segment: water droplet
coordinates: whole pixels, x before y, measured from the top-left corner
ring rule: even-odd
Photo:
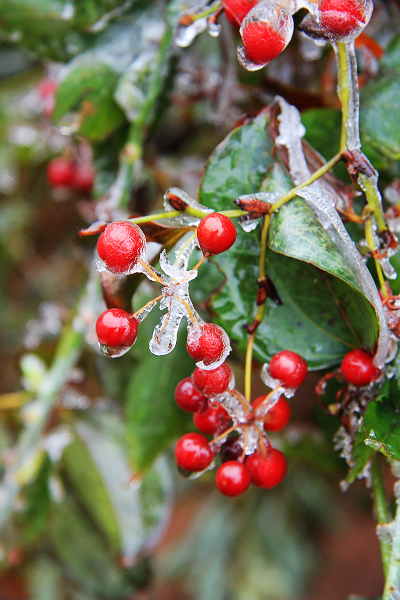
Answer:
[[[102,344],[98,343],[101,352],[106,356],[112,358],[117,358],[124,355],[125,354],[130,350],[131,346],[127,347],[123,346],[119,347],[112,347]]]

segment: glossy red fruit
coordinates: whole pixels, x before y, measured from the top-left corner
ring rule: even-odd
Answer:
[[[287,44],[285,38],[277,31],[267,23],[263,21],[251,21],[242,28],[241,33],[245,52],[247,59],[257,64],[265,64],[273,60],[283,51]]]
[[[365,25],[370,15],[370,11],[367,2],[367,6],[360,0],[322,0],[319,6],[320,25],[329,33],[336,37],[345,37],[353,33],[361,26]]]
[[[97,245],[97,251],[99,256],[103,261],[110,272],[118,274],[127,273],[133,269],[145,251],[146,243],[144,235],[141,229],[135,224],[125,221],[117,221],[107,226],[99,238]]]
[[[272,448],[267,453],[264,458],[258,451],[247,457],[245,464],[250,474],[252,483],[257,486],[265,489],[269,489],[279,484],[285,477],[287,470],[287,460],[283,453],[276,449]]]
[[[220,492],[226,496],[233,497],[241,494],[247,490],[251,482],[250,473],[245,465],[236,461],[229,461],[222,464],[218,469],[216,475],[216,484]]]
[[[74,166],[73,161],[67,158],[61,157],[57,157],[50,161],[47,167],[46,174],[47,182],[50,187],[68,187],[72,185],[74,174]]]
[[[138,330],[139,323],[136,318],[123,310],[114,308],[116,309],[110,309],[102,313],[98,318],[96,324],[96,332],[100,344],[112,348],[117,348],[124,347],[128,348],[132,346],[136,339]]]
[[[190,356],[197,361],[203,361],[205,365],[211,364],[221,358],[225,349],[224,334],[224,330],[217,325],[210,323],[205,323],[201,334],[197,336],[196,332],[191,332],[188,337],[187,344],[187,350]]]
[[[204,409],[197,412],[193,415],[193,420],[196,427],[201,433],[208,435],[212,435],[217,433],[221,433],[229,427],[231,419],[226,411],[223,407],[216,405],[211,405]]]
[[[207,406],[207,398],[197,390],[194,388],[190,376],[180,381],[177,385],[175,391],[175,398],[176,402],[180,408],[188,412],[192,412],[193,413],[201,410]]]
[[[84,194],[89,194],[93,188],[94,182],[94,172],[90,165],[84,165],[76,164],[73,175],[72,186],[78,191]]]
[[[285,427],[290,419],[291,413],[290,406],[284,396],[281,396],[274,406],[268,411],[264,418],[264,429],[271,432],[275,432],[279,431]],[[265,399],[266,395],[256,398],[252,404],[254,411]]]
[[[208,215],[201,220],[198,226],[197,233],[198,240],[200,247],[204,254],[207,252],[214,255],[221,253],[227,250],[232,246],[236,239],[236,229],[232,220],[226,216],[215,212]]]
[[[244,18],[251,9],[257,4],[258,4],[259,0],[222,0],[222,3],[224,10],[226,18],[232,25],[240,26]]]
[[[304,380],[307,374],[307,363],[301,356],[294,352],[284,350],[274,355],[269,364],[269,371],[272,378],[280,380],[286,387],[298,387]]]
[[[373,358],[362,349],[355,349],[346,354],[341,365],[341,371],[343,375],[347,380],[350,383],[357,386],[365,386],[371,383],[378,375],[379,371],[373,362]]]
[[[178,441],[175,448],[175,456],[178,467],[189,472],[196,472],[204,470],[212,461],[214,457],[214,453],[210,447],[207,438],[200,434],[196,433],[188,433],[181,437]]]
[[[228,389],[232,376],[232,369],[226,363],[222,363],[219,367],[215,369],[207,370],[196,367],[192,375],[192,381],[195,388],[205,395],[208,396],[221,393]]]

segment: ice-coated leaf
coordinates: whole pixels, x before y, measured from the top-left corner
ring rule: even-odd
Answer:
[[[365,444],[366,435],[364,430],[362,427],[355,437],[352,454],[352,463],[348,474],[345,480],[349,483],[353,483],[364,470],[366,466],[371,459],[374,453],[374,449]]]
[[[106,536],[113,551],[122,555],[125,562],[134,562],[141,551],[148,546],[153,537],[164,524],[170,508],[169,503],[170,490],[169,486],[168,471],[156,464],[152,470],[147,473],[140,486],[131,484],[134,474],[131,462],[131,450],[126,442],[127,435],[123,425],[116,416],[109,413],[97,413],[88,418],[76,420],[74,424],[76,439],[68,448],[64,455],[64,467],[81,500],[97,525]],[[154,469],[158,473],[154,479]],[[149,491],[151,498],[149,502]]]
[[[102,63],[93,64],[88,62],[88,64],[82,64],[69,71],[67,77],[61,82],[56,95],[56,107],[53,117],[55,122],[68,113],[79,113],[81,117],[79,132],[91,140],[99,140],[105,137],[115,129],[123,121],[123,114],[117,105],[113,97],[114,90],[119,76],[109,65]]]
[[[323,368],[337,363],[350,348],[364,345],[373,350],[378,328],[374,310],[359,288],[357,281],[350,268],[310,208],[299,198],[282,207],[272,219],[267,256],[267,272],[275,286],[282,303],[279,307],[269,299],[264,320],[257,331],[255,342],[255,356],[262,362],[268,361],[275,352],[286,348],[297,352],[307,360],[311,368]],[[263,191],[284,193],[292,186],[284,167],[272,157],[273,144],[269,132],[269,113],[265,110],[253,120],[236,128],[213,152],[205,169],[199,193],[199,202],[218,210],[232,208],[232,202],[237,196]],[[239,230],[237,240],[230,250],[215,259],[226,278],[225,284],[220,287],[210,302],[216,320],[244,352],[248,337],[244,325],[250,324],[255,316],[260,239],[259,229],[250,234]]]

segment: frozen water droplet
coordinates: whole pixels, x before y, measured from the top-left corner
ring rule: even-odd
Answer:
[[[221,29],[221,25],[211,19],[207,19],[207,29],[210,36],[215,38],[219,37]]]
[[[392,279],[392,280],[397,278],[397,273],[396,271],[390,262],[389,257],[383,257],[379,259],[379,263],[386,278],[388,279]]]
[[[260,435],[263,437],[262,430],[260,430],[254,425],[248,425],[237,429],[241,432],[239,443],[243,449],[246,456],[251,455],[256,451],[259,443]]]
[[[246,233],[250,233],[252,231],[256,229],[261,220],[261,218],[251,219],[245,216],[244,216],[240,218],[239,223],[242,228]]]
[[[294,395],[293,388],[286,388],[281,385],[281,381],[272,377],[269,371],[269,363],[264,363],[260,375],[260,377],[264,384],[271,389],[274,390],[277,388],[276,393],[279,393],[279,395],[285,394],[287,398],[288,397],[292,397]],[[288,391],[290,395],[287,396]]]
[[[269,63],[255,63],[247,58],[243,46],[239,46],[237,50],[237,56],[239,64],[244,68],[249,71],[256,71],[261,69],[267,65]]]
[[[256,408],[255,413],[255,418],[260,420],[264,419],[264,418],[271,409],[278,401],[281,396],[281,392],[279,388],[267,396],[270,396],[260,405]]]
[[[393,537],[393,523],[387,523],[383,524],[378,524],[376,528],[376,530],[377,536],[379,540],[385,543],[392,543]]]
[[[117,358],[122,356],[128,352],[130,350],[131,346],[127,347],[126,346],[116,347],[112,347],[102,344],[98,343],[101,352],[106,356],[112,358]]]
[[[215,211],[214,210],[200,204],[188,194],[179,188],[173,187],[167,190],[164,195],[163,205],[166,212],[169,212],[175,210],[182,210],[182,214],[169,220],[178,225],[197,225],[202,217],[197,217],[183,212],[186,205],[205,214],[202,216],[205,216]]]
[[[210,401],[219,404],[226,410],[235,425],[239,423],[246,423],[248,414],[244,408],[246,402],[243,396],[234,389],[234,377],[229,385],[229,389],[221,394],[218,394],[210,397]]]
[[[192,23],[188,25],[182,24],[178,24],[174,39],[176,45],[182,48],[189,47],[197,36],[207,29],[207,17],[204,17],[195,19]]]

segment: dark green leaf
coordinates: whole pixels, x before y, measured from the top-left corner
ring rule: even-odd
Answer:
[[[112,132],[123,120],[123,114],[113,99],[113,95],[119,75],[109,66],[101,63],[76,66],[78,67],[72,69],[59,86],[56,97],[56,107],[53,117],[56,121],[68,113],[77,111],[80,115],[80,123],[79,132],[91,140],[100,140]]]
[[[364,425],[367,432],[365,443],[374,450],[378,450],[386,456],[395,460],[400,460],[400,411],[399,406],[394,405],[393,401],[376,403],[372,402],[368,407],[364,419]]]
[[[356,435],[353,447],[352,455],[352,459],[353,463],[346,478],[349,483],[353,483],[366,467],[372,457],[374,453],[374,449],[370,447],[365,444],[366,435],[365,431],[362,427]]]
[[[373,308],[358,289],[356,279],[347,263],[313,213],[301,199],[295,199],[283,207],[272,219],[269,236],[269,246],[273,251],[267,251],[267,271],[279,294],[283,306],[277,306],[268,299],[265,318],[257,331],[255,342],[255,356],[262,361],[268,360],[277,351],[287,348],[297,352],[306,358],[311,368],[319,368],[338,363],[350,347],[363,346],[373,349],[377,334],[377,322]],[[199,194],[199,201],[216,209],[231,209],[233,199],[243,194],[251,194],[260,190],[284,193],[290,186],[290,181],[282,166],[272,158],[272,144],[268,129],[268,114],[264,111],[252,121],[236,129],[217,147],[206,166]],[[239,230],[237,241],[231,249],[215,259],[226,278],[225,283],[212,298],[211,305],[217,320],[244,352],[248,337],[243,326],[251,324],[256,312],[255,304],[260,249],[259,230],[251,234]]]
[[[176,347],[170,354],[161,357],[155,356],[146,348],[139,364],[133,372],[127,389],[126,406],[127,425],[129,433],[129,438],[134,450],[133,459],[136,468],[140,471],[148,466],[161,451],[165,449],[167,444],[178,435],[186,431],[189,418],[188,414],[179,409],[174,400],[174,391],[177,384],[181,379],[190,375],[194,368],[194,361],[188,357],[185,346],[186,340],[182,330]],[[146,323],[150,324],[148,316]]]
[[[396,72],[389,72],[378,79],[371,81],[363,90],[361,98],[360,129],[364,138],[372,147],[377,149],[387,157],[391,159],[396,159],[400,158],[400,123],[397,117],[396,108],[400,103],[400,87],[399,74]]]

